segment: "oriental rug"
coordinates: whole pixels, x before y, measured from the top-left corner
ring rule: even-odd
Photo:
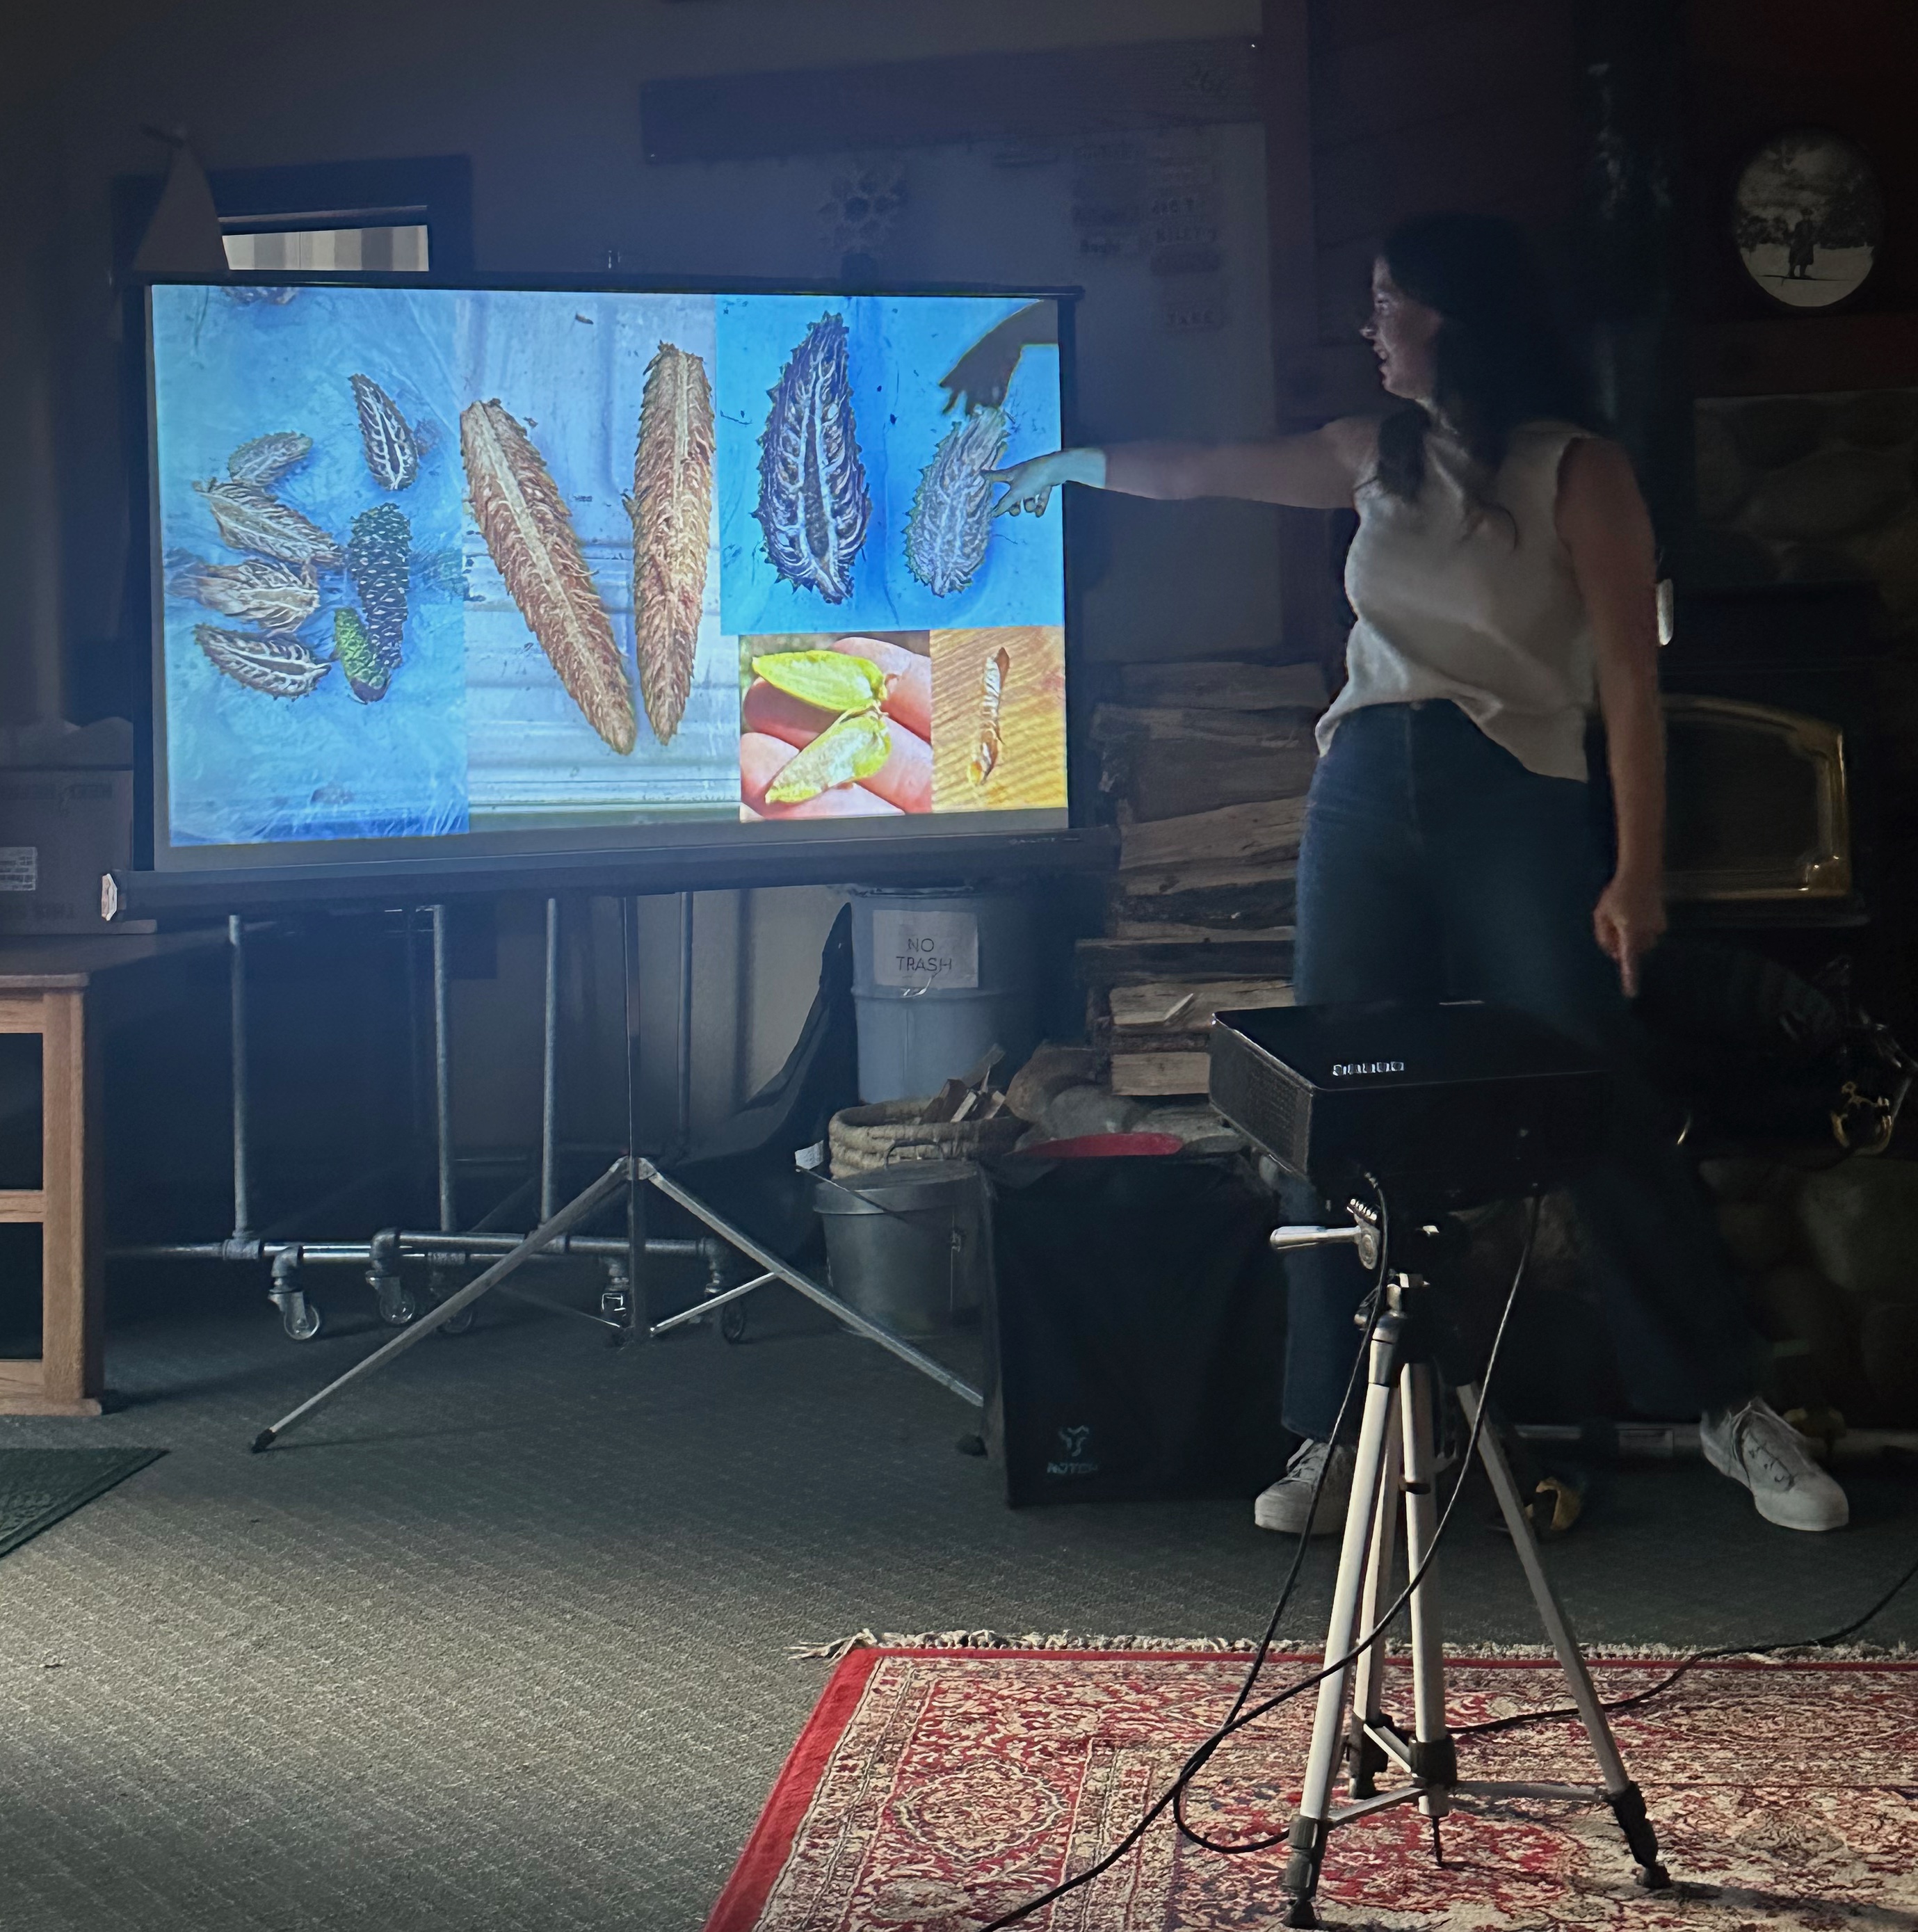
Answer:
[[[1918,1664],[1764,1660],[1701,1666],[1663,1696],[1614,1720],[1627,1767],[1644,1790],[1675,1888],[1643,1894],[1610,1812],[1543,1802],[1461,1800],[1442,1828],[1444,1867],[1434,1864],[1427,1822],[1409,1807],[1379,1814],[1334,1834],[1319,1899],[1328,1926],[1505,1932],[1771,1932],[1771,1928],[1918,1929]],[[837,1665],[707,1927],[707,1932],[976,1932],[1115,1846],[1232,1705],[1246,1659],[1227,1653],[857,1648]],[[1227,1858],[1184,1841],[1163,1817],[1109,1873],[1022,1923],[1050,1932],[1246,1932],[1282,1923],[1283,1850]],[[1211,1837],[1235,1839],[1283,1832],[1295,1801],[1313,1708],[1309,1692],[1226,1744],[1195,1788],[1187,1816]],[[1463,1778],[1598,1782],[1577,1727],[1554,1722],[1459,1742]],[[1447,1666],[1454,1725],[1562,1704],[1564,1682],[1549,1660],[1457,1658]],[[1644,1690],[1670,1669],[1669,1659],[1594,1660],[1601,1697]],[[1409,1669],[1396,1659],[1388,1671],[1386,1708],[1406,1714]],[[1273,1688],[1306,1672],[1310,1660],[1290,1655],[1270,1665]]]

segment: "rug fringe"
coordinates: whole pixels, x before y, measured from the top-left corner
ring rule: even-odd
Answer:
[[[876,1633],[869,1628],[833,1641],[789,1645],[787,1654],[795,1660],[839,1660],[854,1650],[866,1647],[907,1649],[997,1649],[1078,1651],[1186,1651],[1250,1653],[1254,1647],[1249,1640],[1211,1636],[1170,1638],[1136,1634],[1112,1635],[1066,1632],[1008,1634],[989,1630],[961,1630],[911,1634],[893,1632]]]
[[[833,1641],[793,1643],[786,1648],[792,1660],[836,1662],[862,1647],[894,1649],[1211,1652],[1249,1654],[1256,1648],[1250,1640],[1210,1636],[1180,1637],[1064,1632],[1010,1634],[988,1630],[877,1633],[868,1628]],[[1918,1655],[1911,1646],[1901,1642],[1890,1646],[1853,1644],[1739,1654],[1757,1660],[1901,1661]],[[1604,1644],[1587,1651],[1591,1662],[1678,1661],[1694,1653],[1690,1648],[1662,1644]],[[1445,1654],[1460,1659],[1549,1660],[1554,1653],[1544,1644],[1447,1643]],[[1315,1654],[1322,1644],[1322,1634],[1281,1636],[1273,1641],[1275,1652]],[[1406,1645],[1394,1642],[1387,1649],[1394,1657],[1409,1654]]]

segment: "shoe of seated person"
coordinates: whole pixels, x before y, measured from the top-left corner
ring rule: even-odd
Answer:
[[[1260,1493],[1254,1502],[1254,1522],[1261,1528],[1293,1535],[1304,1534],[1309,1515],[1312,1535],[1339,1534],[1343,1530],[1349,1501],[1355,1457],[1352,1448],[1307,1439],[1298,1444],[1280,1478]],[[1316,1511],[1312,1505],[1315,1485],[1318,1492]]]
[[[1749,1489],[1760,1516],[1775,1525],[1802,1532],[1824,1532],[1842,1527],[1848,1522],[1848,1504],[1843,1490],[1811,1457],[1808,1442],[1760,1398],[1755,1396],[1742,1406],[1709,1414],[1701,1419],[1699,1438],[1704,1456],[1715,1469]]]

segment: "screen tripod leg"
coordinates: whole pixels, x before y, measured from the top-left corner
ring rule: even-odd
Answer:
[[[1446,1718],[1444,1666],[1436,1575],[1431,1570],[1412,1592],[1409,1605],[1414,1685],[1415,1727],[1410,1766],[1415,1778],[1429,1786],[1418,1807],[1428,1820],[1443,1817],[1451,1809],[1450,1787],[1457,1780],[1456,1751]],[[1428,1562],[1436,1540],[1437,1523],[1433,1372],[1429,1364],[1415,1361],[1406,1366],[1402,1405],[1408,1574],[1415,1576]]]
[[[1657,1840],[1638,1787],[1630,1780],[1574,1636],[1541,1562],[1535,1538],[1496,1434],[1488,1425],[1479,1434],[1479,1452],[1549,1640],[1568,1683],[1571,1694],[1602,1774],[1607,1798],[1638,1868],[1638,1882],[1646,1889],[1659,1889],[1670,1882],[1659,1858]],[[1462,1384],[1457,1392],[1469,1423],[1477,1423],[1481,1394],[1475,1385]]]
[[[1381,1317],[1373,1330],[1367,1390],[1324,1656],[1328,1663],[1344,1657],[1353,1646],[1386,1449],[1404,1322],[1394,1311]],[[1292,1899],[1285,1922],[1290,1927],[1310,1928],[1319,1924],[1313,1904],[1328,1832],[1333,1785],[1339,1768],[1351,1666],[1332,1670],[1320,1683],[1300,1808],[1289,1832],[1289,1856],[1282,1883]]]
[[[1387,1438],[1374,1513],[1366,1576],[1361,1595],[1358,1624],[1361,1632],[1374,1628],[1391,1580],[1397,1528],[1402,1466],[1398,1418],[1403,1392],[1396,1393],[1386,1422]],[[1355,1800],[1376,1796],[1378,1776],[1392,1762],[1386,1751],[1367,1731],[1368,1725],[1376,1730],[1383,1724],[1382,1683],[1383,1646],[1374,1645],[1355,1664],[1352,1712],[1346,1752],[1349,1793]]]

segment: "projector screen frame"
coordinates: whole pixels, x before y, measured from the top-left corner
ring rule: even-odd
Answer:
[[[1110,868],[1116,835],[1090,816],[1091,783],[1075,621],[1079,584],[1070,492],[1055,512],[1064,517],[1064,644],[1067,767],[1066,824],[1062,828],[989,824],[990,814],[940,814],[899,830],[851,820],[830,834],[806,836],[800,822],[755,829],[772,836],[674,839],[674,823],[337,842],[359,849],[336,860],[302,842],[299,860],[281,860],[271,845],[223,848],[235,855],[229,863],[170,863],[156,821],[160,802],[157,707],[164,702],[164,537],[158,514],[159,460],[151,291],[159,286],[345,286],[446,291],[636,295],[759,295],[845,299],[859,297],[952,297],[1052,302],[1057,306],[1061,440],[1076,437],[1076,305],[1084,291],[1074,286],[977,283],[885,283],[643,274],[236,272],[217,280],[203,273],[147,273],[127,279],[129,352],[137,359],[139,403],[131,464],[131,511],[146,526],[146,675],[135,679],[135,782],[133,868],[103,880],[103,908],[110,919],[200,914],[298,902],[398,901],[415,904],[445,895],[568,887],[636,893],[734,888],[778,884],[943,884],[962,878]],[[472,838],[518,840],[518,849],[459,850]],[[390,844],[398,849],[383,856],[367,846]]]

